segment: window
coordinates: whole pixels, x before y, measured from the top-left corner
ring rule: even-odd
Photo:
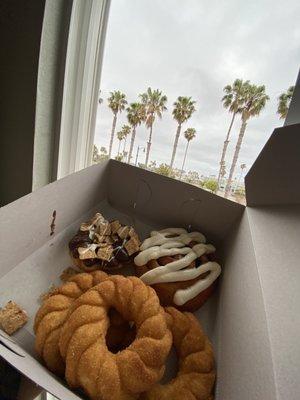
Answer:
[[[290,99],[291,87],[295,81],[299,66],[300,31],[295,17],[300,11],[299,2],[288,0],[283,7],[265,0],[258,3],[243,3],[232,0],[225,3],[174,0],[170,1],[156,1],[138,0],[134,1],[114,0],[111,5],[97,114],[95,133],[94,162],[111,157],[143,167],[202,187],[240,202],[244,202],[244,177],[275,127],[282,126]],[[179,96],[183,97],[181,107],[187,107],[186,115],[180,124]],[[243,112],[252,101],[255,89],[259,100],[254,108]],[[278,113],[278,97],[284,93],[281,112],[283,120]],[[136,103],[145,103],[146,117],[137,107]],[[237,96],[236,113],[231,95]],[[133,130],[135,135],[131,153],[130,146]],[[241,140],[240,151],[236,151],[239,136]],[[228,141],[225,139],[234,118]],[[173,112],[177,101],[177,117]],[[167,102],[162,101],[163,96],[167,96]],[[221,158],[225,143],[225,155]],[[128,107],[131,114],[128,121]],[[178,129],[180,133],[176,144]],[[136,117],[135,123],[131,115]]]

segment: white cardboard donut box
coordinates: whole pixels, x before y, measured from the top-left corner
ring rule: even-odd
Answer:
[[[69,390],[65,383],[49,372],[38,360],[34,351],[33,318],[40,304],[38,298],[53,284],[59,284],[59,274],[71,264],[67,244],[82,222],[98,210],[108,219],[118,218],[125,224],[134,224],[141,237],[145,238],[152,228],[177,227],[191,228],[205,234],[209,242],[216,246],[222,269],[218,290],[196,314],[214,345],[217,368],[216,400],[299,400],[300,396],[300,171],[300,124],[280,128],[275,130],[246,177],[246,207],[235,203],[196,187],[112,160],[102,164],[93,166],[48,185],[2,208],[0,214],[0,307],[10,300],[17,302],[29,314],[29,322],[11,338],[0,330],[0,355],[31,380],[58,398],[65,400],[79,399],[78,395]],[[56,213],[54,234],[50,235],[54,209]]]

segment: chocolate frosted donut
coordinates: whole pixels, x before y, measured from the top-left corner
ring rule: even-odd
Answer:
[[[76,265],[85,271],[102,270],[106,271],[119,269],[123,266],[131,264],[134,256],[139,249],[140,242],[138,236],[133,228],[129,226],[122,226],[118,220],[108,222],[100,213],[96,213],[94,217],[88,222],[82,223],[79,230],[69,243],[69,248],[71,256]]]
[[[215,247],[209,244],[205,244],[206,240],[204,236],[198,232],[194,232],[188,233],[185,229],[177,228],[169,228],[159,231],[155,231],[151,232],[151,237],[145,240],[140,247],[141,251],[134,259],[136,273],[144,282],[152,286],[156,291],[163,306],[173,306],[183,311],[194,311],[201,307],[210,296],[215,288],[217,278],[221,272],[220,265],[214,261]]]

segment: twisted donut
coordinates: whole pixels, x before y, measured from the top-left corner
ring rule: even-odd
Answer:
[[[212,392],[215,379],[215,374],[213,352],[212,347],[208,339],[203,332],[199,323],[193,314],[187,312],[183,313],[172,307],[166,308],[168,326],[171,330],[173,337],[173,344],[176,350],[179,361],[179,369],[176,377],[165,385],[157,384],[152,387],[148,392],[142,394],[140,398],[142,400],[213,400],[213,396]]]
[[[135,277],[126,277],[114,275],[110,277],[103,282],[86,292],[71,305],[70,314],[62,329],[59,343],[61,354],[66,361],[66,379],[71,388],[82,388],[94,400],[121,400],[137,398],[138,394],[147,390],[162,377],[165,369],[164,363],[171,347],[171,333],[167,327],[165,313],[154,290]],[[128,348],[116,354],[109,352],[105,342],[105,337],[109,322],[107,313],[110,307],[114,307],[127,321],[133,321],[136,326],[136,338]]]
[[[89,289],[107,278],[107,274],[100,271],[96,271],[91,273],[84,273],[78,274],[70,278],[68,282],[57,288],[56,293],[43,302],[35,317],[34,326],[34,331],[36,335],[35,344],[35,348],[37,352],[44,361],[48,369],[57,374],[63,375],[65,370],[65,365],[59,351],[58,343],[62,326],[66,319],[71,305],[73,301]]]

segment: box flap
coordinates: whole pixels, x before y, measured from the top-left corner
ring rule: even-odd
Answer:
[[[300,124],[295,124],[275,129],[271,136],[248,173],[245,179],[247,205],[251,206],[266,205],[295,204],[300,204]]]
[[[300,350],[299,346],[300,330],[300,315],[299,311],[300,301],[300,270],[299,266],[300,254],[299,240],[300,236],[300,204],[291,206],[280,206],[248,208],[245,214],[248,215],[251,233],[256,259],[257,269],[261,285],[267,322],[276,382],[277,399],[299,400],[300,391],[300,382],[299,378],[300,364]]]
[[[0,340],[0,356],[4,358],[7,362],[19,370],[24,375],[32,380],[39,386],[43,388],[48,392],[60,399],[78,400],[81,398],[66,387],[64,385],[63,381],[58,380],[58,378],[52,374],[36,360],[27,353],[16,344],[12,342],[12,339],[8,339],[3,335],[1,333]]]
[[[0,224],[2,228],[0,232],[0,246],[1,262],[0,277],[2,276],[48,241],[71,224],[80,216],[84,214],[98,203],[105,198],[107,185],[106,179],[108,163],[103,164],[90,167],[48,185],[11,203],[4,207],[0,208]],[[14,251],[17,243],[18,251]],[[52,216],[55,210],[55,218]]]
[[[208,236],[209,240],[214,241],[223,239],[230,230],[233,224],[241,215],[245,208],[244,206],[223,198],[198,187],[139,168],[111,160],[109,166],[109,177],[108,200],[113,206],[146,222],[150,221],[158,226],[180,226],[193,229],[198,229]]]
[[[261,287],[256,261],[256,256],[252,241],[247,208],[239,224],[235,228],[231,235],[228,235],[223,247],[225,258],[221,280],[218,311],[216,318],[218,324],[217,343],[217,372],[218,376],[216,390],[216,400],[276,400],[276,384],[274,375],[267,320],[264,305],[263,291]]]

